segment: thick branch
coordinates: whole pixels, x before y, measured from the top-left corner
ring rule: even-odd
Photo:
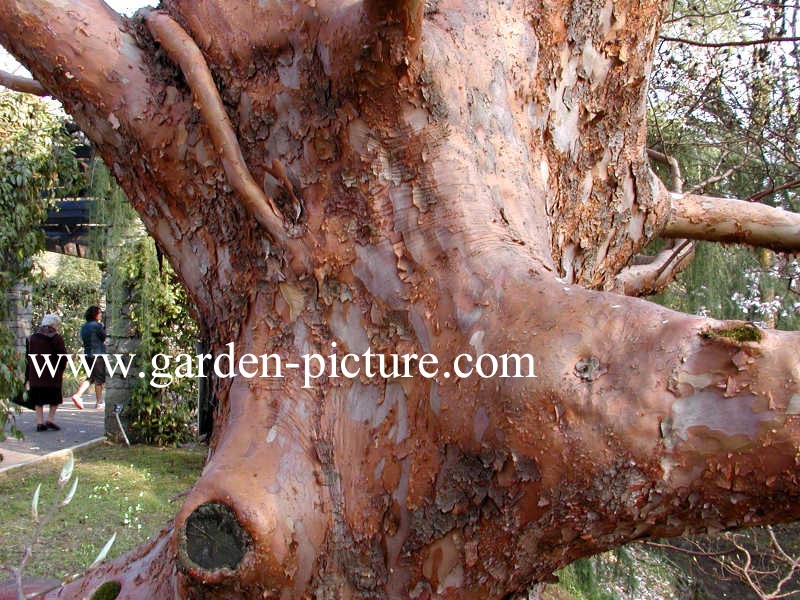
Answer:
[[[673,209],[671,217],[661,234],[665,238],[685,238],[712,241],[738,243],[767,248],[777,251],[800,251],[800,214],[790,212],[762,204],[714,197],[687,194],[685,195],[673,195]]]
[[[254,180],[247,166],[231,123],[225,110],[211,73],[199,48],[182,27],[166,14],[155,12],[146,12],[145,20],[152,34],[165,50],[171,59],[179,65],[194,96],[206,125],[221,159],[224,170],[232,187],[236,190],[249,214],[264,227],[277,243],[286,246],[288,240],[279,211]]]
[[[0,70],[0,85],[14,91],[41,96],[48,96],[49,94],[39,82],[33,79],[22,77]]]

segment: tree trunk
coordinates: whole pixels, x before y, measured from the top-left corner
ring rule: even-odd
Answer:
[[[676,535],[792,519],[800,516],[797,478],[800,400],[799,335],[692,317],[607,291],[633,256],[669,226],[673,200],[649,169],[644,144],[645,87],[661,9],[661,2],[474,1],[252,2],[165,0],[159,10],[124,21],[97,0],[71,2],[0,0],[0,40],[69,111],[96,144],[191,294],[210,333],[214,354],[275,354],[301,368],[284,368],[282,378],[239,375],[219,381],[211,459],[170,528],[133,555],[107,563],[66,588],[58,598],[83,598],[109,579],[122,584],[121,598],[509,598],[573,560],[642,537]],[[452,367],[457,356],[531,354],[536,377],[458,377]],[[361,376],[351,378],[302,368],[308,354],[360,356]],[[409,355],[410,377],[366,376],[366,351],[378,356]],[[425,353],[438,357],[438,375],[421,377]]]

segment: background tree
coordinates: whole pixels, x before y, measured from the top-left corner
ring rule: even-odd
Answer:
[[[678,161],[686,191],[703,192],[763,202],[797,212],[800,168],[796,151],[800,120],[797,103],[800,81],[797,59],[800,49],[797,34],[797,7],[787,2],[771,3],[726,0],[701,5],[679,1],[671,4],[656,55],[651,89],[648,137],[649,147]],[[675,308],[722,318],[742,318],[782,329],[797,329],[799,318],[798,259],[739,247],[701,244],[697,250],[702,254],[689,270],[680,289],[669,291],[663,300]],[[655,165],[665,177],[671,177],[663,164]]]
[[[237,353],[274,353],[299,364],[306,353],[434,354],[447,366],[460,354],[530,352],[536,356],[536,379],[456,378],[448,367],[433,378],[327,377],[306,388],[302,370],[287,371],[282,379],[234,377],[217,385],[218,411],[210,461],[170,529],[125,560],[109,564],[65,589],[61,597],[84,597],[109,578],[119,581],[124,597],[508,598],[570,561],[634,539],[797,519],[800,376],[797,371],[798,335],[682,314],[613,291],[634,295],[658,289],[677,271],[671,251],[655,258],[636,257],[655,238],[741,241],[779,251],[797,250],[799,215],[761,204],[669,192],[652,173],[646,156],[645,93],[662,12],[661,2],[362,2],[266,3],[169,0],[129,21],[95,0],[63,2],[1,0],[0,40],[71,113],[99,150],[186,286],[219,354],[230,341]]]
[[[654,168],[671,188],[749,199],[797,211],[798,165],[796,161],[798,72],[796,62],[798,43],[796,37],[797,7],[791,4],[725,0],[705,3],[672,2],[668,8],[654,60],[648,111],[648,145]],[[670,541],[601,556],[562,573],[565,583],[591,598],[598,589],[615,597],[637,597],[636,578],[649,571],[670,572],[670,562],[684,570],[681,576],[661,576],[675,588],[661,597],[676,595],[684,577],[707,597],[761,598],[781,584],[781,594],[797,595],[793,561],[784,550],[793,546],[785,541],[797,535],[796,525],[776,530],[752,529],[745,532]],[[686,247],[682,244],[668,248],[668,255],[678,250],[694,259],[681,265],[687,269],[654,300],[672,308],[715,318],[744,319],[766,326],[795,331],[800,323],[800,296],[796,280],[800,263],[797,258],[739,245],[721,245],[701,241]],[[771,542],[774,534],[785,540],[777,546]],[[651,591],[654,583],[639,583]],[[646,548],[653,556],[642,556]],[[628,589],[627,595],[615,591]]]

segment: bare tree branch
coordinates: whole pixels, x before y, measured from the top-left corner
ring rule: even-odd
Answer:
[[[742,47],[766,44],[780,42],[796,42],[800,41],[800,37],[783,37],[777,36],[771,37],[767,37],[757,40],[744,40],[720,42],[704,42],[683,38],[667,36],[661,36],[659,39],[663,41],[679,43],[700,47],[709,48],[738,47]]]
[[[747,202],[758,202],[771,195],[777,192],[795,188],[800,186],[800,177],[797,177],[777,186],[773,185],[752,195],[745,199]]]
[[[743,163],[738,163],[722,173],[712,176],[701,182],[691,187],[686,193],[695,193],[703,190],[708,186],[723,180],[728,177],[741,167]]]
[[[688,240],[676,240],[655,256],[649,257],[650,261],[644,264],[634,264],[622,270],[615,279],[614,290],[628,296],[645,296],[655,294],[662,290],[674,280],[678,273],[682,272],[691,262],[694,256],[694,244]]]
[[[166,14],[147,10],[145,14],[145,22],[156,40],[160,43],[171,59],[179,65],[194,96],[221,159],[224,170],[232,187],[236,190],[249,214],[264,227],[277,243],[286,246],[289,240],[279,211],[254,180],[243,157],[239,143],[207,64],[200,50],[192,39],[179,24]]]
[[[645,296],[654,294],[659,292],[672,282],[679,273],[686,269],[694,258],[694,246],[690,241],[677,239],[668,244],[660,253],[654,256],[642,255],[635,256],[632,264],[625,268],[616,276],[613,287],[614,291],[630,296]],[[663,152],[648,148],[647,152],[649,158],[669,167],[670,173],[669,190],[679,194],[683,188],[683,179],[680,164],[676,158]]]
[[[692,550],[672,544],[670,544],[648,540],[643,540],[638,543],[645,546],[663,549],[678,552],[685,555],[706,557],[723,556],[736,552],[736,550],[732,549],[717,552],[702,550]]]
[[[39,82],[33,79],[19,76],[0,70],[0,85],[14,91],[31,94],[39,96],[48,96],[49,94]]]
[[[683,238],[723,242],[738,243],[767,248],[777,251],[800,251],[800,214],[790,212],[762,204],[739,200],[689,194],[682,195],[672,194],[673,212],[661,235],[667,238]]]
[[[653,149],[648,148],[647,151],[649,158],[665,165],[669,167],[671,175],[669,186],[670,191],[677,193],[683,193],[683,178],[678,160],[674,157]]]

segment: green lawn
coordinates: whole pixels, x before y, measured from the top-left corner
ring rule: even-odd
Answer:
[[[53,577],[59,579],[81,572],[92,562],[107,540],[116,532],[116,540],[108,556],[113,557],[121,555],[156,533],[174,515],[182,500],[181,496],[193,483],[201,471],[206,452],[202,446],[190,449],[158,448],[143,446],[124,447],[106,443],[76,452],[73,478],[79,478],[77,491],[71,503],[60,510],[43,531],[42,541],[34,547],[34,553],[26,569],[26,577]],[[40,516],[50,507],[64,460],[59,460],[20,469],[0,476],[0,564],[16,566],[34,531],[31,515],[31,500],[38,483],[42,483],[39,506]],[[0,572],[0,580],[7,575]]]

